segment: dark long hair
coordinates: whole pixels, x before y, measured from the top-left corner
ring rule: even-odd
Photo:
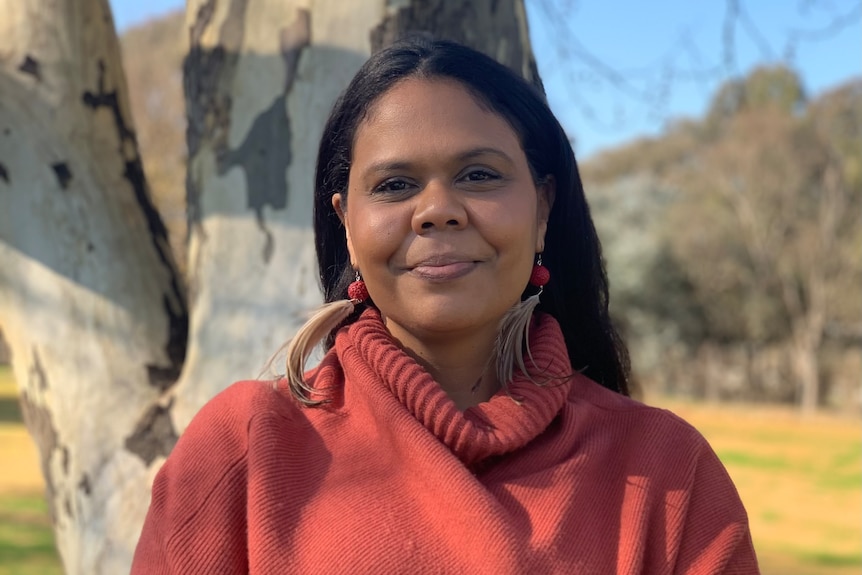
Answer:
[[[358,126],[375,100],[399,81],[408,78],[448,78],[458,81],[482,103],[507,121],[519,137],[533,176],[537,181],[551,174],[555,182],[555,196],[548,223],[542,262],[553,274],[550,283],[546,286],[538,309],[553,316],[561,325],[572,366],[607,388],[628,395],[629,362],[627,350],[610,321],[608,283],[602,260],[600,243],[589,212],[572,147],[564,131],[547,105],[544,94],[508,68],[483,54],[454,42],[417,37],[401,41],[373,55],[362,67],[336,103],[323,131],[316,170],[314,209],[315,240],[321,281],[326,303],[347,298],[347,287],[354,278],[346,243],[345,231],[331,203],[334,193],[347,194],[353,144]],[[333,344],[334,331],[327,340],[327,349]],[[355,320],[356,313],[346,321]]]

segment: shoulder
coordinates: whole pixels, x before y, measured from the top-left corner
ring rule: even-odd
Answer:
[[[572,387],[568,400],[569,406],[580,411],[586,411],[595,412],[597,417],[605,417],[621,420],[625,420],[636,424],[655,426],[687,436],[702,438],[699,432],[686,421],[669,410],[647,405],[637,400],[610,390],[600,385],[587,377],[578,376]]]
[[[273,434],[284,436],[290,429],[302,426],[304,418],[302,411],[288,395],[278,388],[274,382],[262,381],[241,381],[230,386],[211,399],[199,410],[181,436],[155,478],[152,493],[154,507],[165,506],[174,514],[191,513],[200,508],[215,490],[233,491],[244,482],[249,456],[261,443],[261,437]],[[182,502],[172,498],[171,493],[184,493]]]
[[[213,397],[198,411],[182,434],[167,461],[168,466],[189,465],[203,469],[209,469],[233,465],[247,456],[249,445],[260,430],[270,428],[282,429],[304,425],[305,417],[300,407],[280,382],[250,380],[236,382]]]
[[[150,506],[135,555],[133,573],[168,572],[168,565],[171,572],[244,572],[247,567],[230,563],[244,560],[244,538],[236,538],[234,533],[242,531],[246,513],[245,503],[249,472],[255,451],[265,450],[270,443],[266,441],[268,433],[284,433],[285,426],[269,423],[274,417],[283,421],[301,421],[301,413],[288,396],[278,390],[273,382],[259,381],[243,381],[232,385],[212,398],[198,411],[155,477],[152,488]],[[211,549],[219,548],[221,553],[213,555]]]
[[[666,547],[674,557],[675,573],[758,573],[757,562],[750,536],[746,511],[730,476],[706,439],[691,425],[670,411],[649,406],[611,391],[586,378],[580,378],[574,383],[567,407],[571,427],[580,430],[584,449],[594,455],[593,462],[605,491],[613,494],[615,477],[617,489],[633,505],[623,506],[622,523],[638,525],[646,515],[654,525],[661,525]]]
[[[214,396],[201,410],[201,414],[212,412],[217,413],[221,412],[240,413],[246,412],[262,405],[277,405],[290,400],[283,392],[282,380],[275,381],[259,380],[246,380],[236,382]]]
[[[285,381],[246,380],[237,382],[220,392],[205,404],[195,416],[182,437],[202,434],[211,435],[247,434],[254,420],[275,418],[301,424],[305,419],[301,405],[287,392]]]
[[[668,543],[678,550],[677,561],[680,573],[703,573],[705,569],[690,569],[690,565],[744,565],[740,573],[757,572],[751,544],[746,512],[731,478],[707,440],[691,425],[670,411],[649,406],[611,391],[584,377],[577,376],[555,430],[558,445],[577,469],[576,479],[601,491],[591,492],[599,503],[634,510],[620,520],[627,524],[638,525],[648,516],[650,524],[663,525]],[[725,572],[721,567],[708,572]]]
[[[685,420],[668,410],[647,405],[607,389],[585,377],[578,377],[572,387],[566,408],[567,418],[581,430],[581,436],[608,448],[614,460],[628,467],[638,467],[651,470],[660,475],[670,471],[680,480],[679,474],[693,474],[699,463],[704,459],[717,462],[713,450],[701,433]]]
[[[688,498],[698,493],[712,501],[705,506],[726,505],[729,519],[745,521],[745,514],[731,478],[705,437],[685,420],[668,410],[647,405],[609,390],[582,376],[574,385],[567,406],[567,419],[584,444],[588,444],[604,469],[616,471],[625,480],[635,476],[648,479],[653,488],[676,493],[680,497]]]

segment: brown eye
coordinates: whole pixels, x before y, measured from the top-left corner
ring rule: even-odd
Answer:
[[[389,179],[376,186],[373,191],[376,193],[394,193],[403,192],[409,189],[410,185],[408,181],[401,179]]]
[[[482,182],[499,179],[498,175],[488,170],[482,169],[478,169],[468,172],[464,177],[464,179],[469,182]]]

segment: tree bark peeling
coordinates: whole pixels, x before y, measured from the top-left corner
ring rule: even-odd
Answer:
[[[241,168],[244,174],[246,183],[247,207],[254,211],[259,226],[266,232],[265,224],[264,207],[268,206],[274,210],[284,210],[287,206],[288,189],[285,174],[291,160],[291,129],[290,122],[286,114],[286,95],[281,95],[275,99],[269,108],[258,115],[242,144],[234,150],[226,146],[224,150],[217,150],[217,173],[222,176],[235,167]],[[263,260],[268,263],[267,250],[271,258],[272,247],[268,241]]]
[[[154,204],[147,188],[141,160],[134,143],[135,157],[125,163],[124,177],[129,183],[134,193],[134,197],[146,222],[154,252],[169,277],[169,289],[162,297],[163,309],[167,322],[167,334],[164,349],[170,364],[161,367],[147,364],[148,370],[155,369],[162,375],[155,387],[163,391],[168,381],[164,376],[168,375],[173,378],[169,385],[175,384],[180,374],[186,353],[188,333],[188,310],[184,291],[180,284],[180,280],[170,250],[166,228]],[[154,383],[151,375],[150,382]]]
[[[56,177],[58,185],[61,190],[67,190],[72,179],[73,175],[66,162],[59,162],[51,165],[51,167]]]
[[[26,54],[23,62],[19,65],[18,69],[21,73],[33,76],[37,81],[41,81],[42,78],[40,65],[38,61],[28,54]]]
[[[164,295],[164,310],[169,320],[165,351],[170,363],[167,367],[147,365],[151,383],[162,391],[177,382],[185,356],[188,328],[188,316],[185,298],[170,252],[167,230],[153,202],[148,190],[134,130],[127,123],[120,105],[117,90],[108,91],[105,86],[106,65],[101,59],[98,63],[98,83],[96,92],[86,91],[82,97],[83,104],[94,110],[105,108],[111,112],[118,142],[118,152],[125,160],[124,178],[130,183],[136,201],[145,219],[154,251],[170,276],[170,292]],[[72,174],[66,168],[69,177],[64,178],[55,168],[64,190]]]
[[[46,376],[37,352],[34,348],[33,353],[33,357],[30,369],[28,381],[28,387],[31,389],[36,389],[40,392],[44,392],[48,390],[48,380]]]
[[[127,450],[141,458],[148,468],[158,457],[166,457],[173,448],[179,437],[174,429],[170,414],[173,402],[171,400],[165,407],[157,404],[152,406],[146,411],[138,422],[133,433],[125,440],[124,444]]]
[[[89,496],[92,492],[92,488],[90,479],[88,474],[84,473],[81,479],[78,484],[78,488],[85,496]]]
[[[217,144],[225,139],[228,130],[231,101],[229,95],[219,88],[223,76],[235,67],[238,56],[234,54],[229,54],[221,47],[206,49],[199,45],[193,44],[183,66],[184,87],[188,114],[188,120],[186,136],[189,156],[194,158],[200,151],[202,142],[211,141]],[[189,224],[189,229],[202,233],[201,218],[200,191],[193,173],[190,169],[187,173],[187,205]]]
[[[291,91],[302,52],[310,43],[310,13],[306,10],[300,9],[294,23],[282,30],[280,35],[281,51],[285,69],[285,87],[283,93],[274,99],[272,105],[257,116],[239,147],[235,148],[216,149],[218,175],[223,176],[233,167],[241,167],[245,176],[248,208],[254,211],[259,229],[265,234],[266,238],[262,253],[263,262],[268,264],[272,257],[274,248],[273,237],[266,224],[264,210],[267,206],[273,210],[285,210],[288,205],[288,191],[287,172],[293,160],[292,143],[294,138],[290,119],[287,114],[287,98]],[[236,20],[226,22],[222,29],[222,39],[226,36],[225,30],[229,24],[236,26]],[[236,36],[238,32],[231,32],[230,36]]]

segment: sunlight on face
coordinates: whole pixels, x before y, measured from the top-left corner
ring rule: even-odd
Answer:
[[[503,118],[484,108],[462,85],[450,80],[407,79],[380,96],[356,132],[347,198],[336,195],[332,203],[344,221],[352,264],[360,270],[370,293],[393,335],[403,342],[470,336],[477,331],[495,331],[504,313],[517,302],[527,284],[536,252],[542,251],[549,208],[544,188],[536,188],[517,134]]]

